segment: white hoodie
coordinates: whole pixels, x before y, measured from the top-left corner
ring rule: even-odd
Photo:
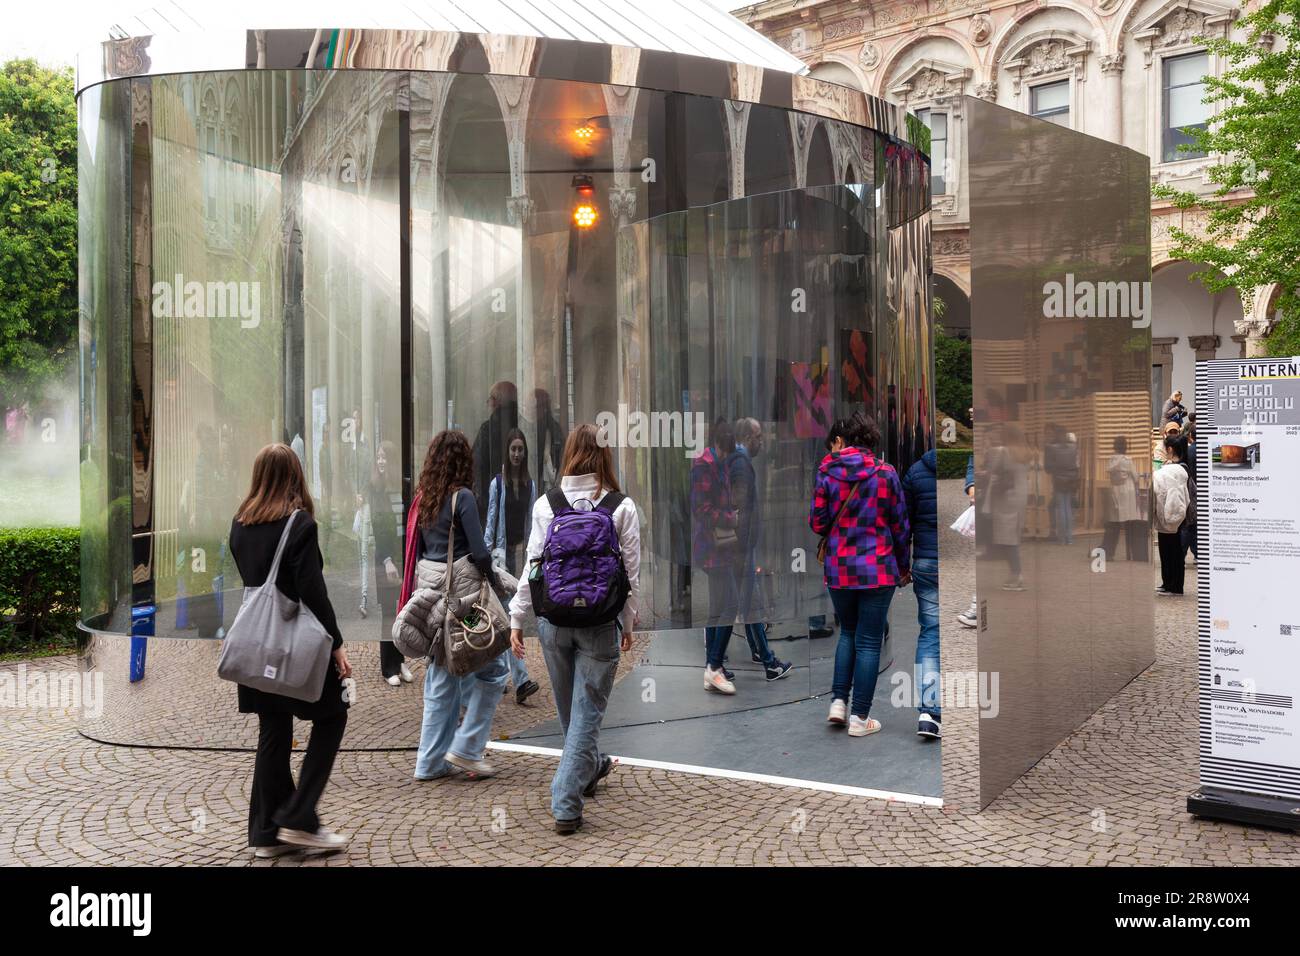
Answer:
[[[1157,531],[1166,534],[1177,532],[1186,517],[1189,504],[1188,481],[1187,472],[1181,463],[1166,463],[1154,473],[1153,486],[1155,494],[1155,512],[1154,519]]]
[[[632,631],[638,608],[640,552],[639,519],[635,505],[630,497],[626,497],[615,510],[612,517],[619,539],[622,557],[630,585],[630,593],[619,619],[625,632]],[[538,497],[533,507],[531,528],[524,565],[521,572],[516,593],[509,606],[511,628],[522,628],[527,617],[533,611],[528,577],[532,559],[541,555],[553,514],[549,499],[543,494]],[[590,499],[597,506],[609,490],[605,488],[597,495],[597,479],[595,474],[562,477],[559,486],[571,504],[582,498]]]

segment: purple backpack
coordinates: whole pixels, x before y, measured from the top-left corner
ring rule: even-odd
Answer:
[[[609,492],[594,509],[588,499],[581,500],[587,510],[576,510],[557,486],[546,494],[553,513],[540,557],[533,560],[529,573],[529,583],[535,614],[557,627],[592,627],[614,621],[625,605],[630,588],[612,515],[626,496],[617,492]]]

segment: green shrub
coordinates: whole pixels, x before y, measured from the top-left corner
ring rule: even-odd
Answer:
[[[72,641],[79,610],[80,578],[80,530],[75,528],[40,528],[36,529],[0,529],[0,653],[35,647],[51,640]]]
[[[940,479],[965,478],[968,459],[972,450],[968,448],[948,448],[938,447],[936,451],[936,477]]]

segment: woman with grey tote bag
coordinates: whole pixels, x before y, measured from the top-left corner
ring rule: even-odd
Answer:
[[[239,712],[259,715],[259,734],[249,811],[249,843],[258,858],[269,858],[307,848],[341,851],[349,839],[321,826],[315,809],[326,785],[346,727],[348,706],[342,681],[352,673],[326,587],[313,504],[299,460],[290,447],[280,442],[264,447],[254,461],[251,486],[232,523],[229,546],[245,587],[256,588],[266,584],[285,530],[292,519],[274,584],[287,600],[300,603],[312,613],[333,639],[333,663],[326,671],[322,692],[315,701],[304,701],[239,684],[238,693]],[[312,731],[296,787],[290,769],[294,717],[312,722]]]

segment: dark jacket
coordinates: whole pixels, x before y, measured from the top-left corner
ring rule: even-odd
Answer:
[[[761,539],[762,509],[758,500],[757,474],[749,452],[740,447],[727,458],[727,466],[732,503],[736,510],[740,557],[745,558],[757,547]]]
[[[877,460],[867,451],[850,446],[824,457],[819,466],[810,511],[809,524],[813,533],[828,537],[824,570],[825,583],[831,588],[860,589],[897,585],[899,576],[910,570],[909,525],[900,481],[893,467]],[[851,500],[839,511],[852,492],[856,482],[858,487]]]
[[[908,516],[912,537],[913,559],[938,559],[936,452],[932,448],[913,464],[904,477],[902,483],[904,494],[907,500]]]
[[[691,491],[692,537],[694,566],[707,569],[725,566],[736,560],[736,546],[719,546],[715,529],[734,530],[737,526],[737,516],[731,496],[730,476],[725,456],[716,448],[710,446],[694,459],[691,469]]]
[[[452,544],[457,559],[469,555],[473,563],[488,579],[494,588],[499,589],[500,585],[493,567],[491,555],[486,546],[474,496],[463,487],[458,495],[454,495],[456,502],[456,522]],[[443,502],[432,527],[422,527],[416,553],[417,560],[429,560],[445,563],[448,556],[448,539],[452,521],[451,505],[453,496],[449,495]]]
[[[336,650],[342,645],[342,636],[329,598],[323,573],[323,560],[318,544],[317,524],[311,516],[301,512],[295,521],[279,569],[276,586],[286,597],[303,603],[317,618],[333,638],[333,645]],[[288,713],[305,720],[322,719],[347,709],[341,681],[332,662],[327,670],[321,698],[315,702],[306,702],[240,685],[238,689],[239,712],[244,713]],[[257,587],[265,583],[281,535],[288,517],[276,521],[247,526],[231,521],[230,550],[245,587]]]

